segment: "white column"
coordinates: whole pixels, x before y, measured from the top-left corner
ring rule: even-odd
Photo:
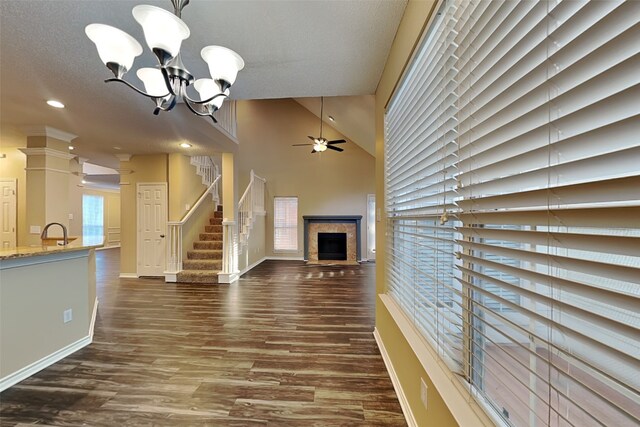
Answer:
[[[222,222],[223,228],[223,253],[222,270],[218,275],[218,283],[234,283],[239,277],[237,253],[238,253],[237,242],[235,228],[235,221],[225,220]]]

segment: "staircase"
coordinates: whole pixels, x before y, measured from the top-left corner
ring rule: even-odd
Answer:
[[[217,210],[209,220],[209,225],[206,225],[204,232],[199,234],[199,240],[193,243],[193,250],[187,250],[187,259],[182,261],[183,266],[183,270],[177,273],[177,283],[218,283],[218,274],[222,268],[223,245],[222,216],[222,206],[218,206]]]
[[[238,253],[242,255],[248,244],[250,233],[257,215],[266,215],[264,203],[266,179],[259,177],[251,169],[250,174],[250,181],[248,186],[241,198],[238,204],[238,232],[239,238]]]

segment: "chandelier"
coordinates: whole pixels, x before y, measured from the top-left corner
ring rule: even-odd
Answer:
[[[208,66],[211,78],[203,78],[196,80],[183,64],[180,54],[181,43],[190,36],[190,30],[181,18],[182,9],[188,4],[190,0],[171,0],[174,7],[174,13],[158,7],[147,5],[135,6],[132,11],[133,17],[142,27],[147,45],[155,55],[159,64],[154,68],[140,68],[136,73],[144,85],[146,92],[137,88],[122,78],[131,68],[136,57],[142,54],[143,49],[136,39],[120,29],[107,25],[94,23],[87,26],[85,31],[90,40],[96,45],[100,59],[115,76],[104,82],[120,82],[155,102],[154,114],[172,110],[180,98],[195,115],[210,117],[217,123],[213,114],[218,110],[229,95],[229,89],[236,79],[238,71],[243,69],[245,61],[235,52],[223,46],[207,46],[202,49],[201,56]],[[201,100],[192,99],[187,93],[187,87],[193,84]]]

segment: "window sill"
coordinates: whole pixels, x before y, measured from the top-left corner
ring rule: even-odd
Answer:
[[[483,409],[483,405],[478,402],[470,390],[469,385],[463,382],[459,376],[452,372],[446,363],[426,341],[391,296],[384,294],[378,294],[379,298],[397,325],[424,369],[428,374],[438,392],[460,426],[491,426],[500,425],[499,420],[492,417]]]

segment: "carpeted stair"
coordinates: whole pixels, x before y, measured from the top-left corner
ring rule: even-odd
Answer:
[[[177,274],[177,283],[218,283],[218,274],[222,267],[222,246],[223,242],[222,219],[222,205],[218,209],[209,220],[209,225],[206,225],[204,232],[199,234],[199,240],[194,242],[192,250],[187,251],[187,259],[183,261],[183,270]]]

